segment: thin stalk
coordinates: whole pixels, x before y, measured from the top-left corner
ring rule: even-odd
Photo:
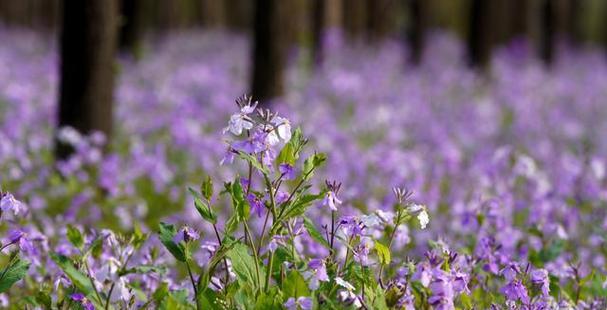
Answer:
[[[394,228],[390,235],[389,239],[388,250],[390,251],[396,233],[401,220],[402,211],[398,210],[397,214]],[[384,266],[383,263],[380,267],[378,275],[378,281],[382,289],[385,288],[383,282],[383,272]]]
[[[185,263],[187,268],[188,274],[192,284],[194,292],[194,301],[196,304],[196,309],[199,310],[201,310],[197,301],[198,295],[198,289],[189,264],[188,260],[186,260]]]
[[[253,253],[255,261],[255,267],[257,282],[259,287],[261,288],[261,284],[260,273],[258,263],[259,263],[259,259],[252,237],[250,233],[250,230],[246,221],[243,221],[244,226],[245,230],[245,234],[248,240],[249,240],[249,244]]]

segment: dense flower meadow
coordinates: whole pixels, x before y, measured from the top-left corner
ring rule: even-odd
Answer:
[[[108,139],[100,134],[83,135],[67,127],[54,132],[57,74],[55,44],[30,33],[0,31],[0,57],[0,232],[0,306],[15,309],[607,309],[607,138],[607,61],[599,51],[563,49],[556,64],[548,70],[533,57],[524,43],[517,42],[495,54],[490,72],[476,72],[466,67],[460,42],[445,34],[433,35],[421,67],[406,65],[406,50],[397,42],[387,42],[378,47],[351,46],[330,35],[324,66],[311,70],[305,51],[293,51],[287,75],[287,94],[270,105],[242,95],[248,86],[248,41],[240,36],[218,33],[186,33],[148,43],[146,56],[137,62],[121,58],[115,101],[115,131],[107,153],[101,152]],[[74,146],[76,153],[66,161],[55,163],[51,152],[54,136]]]

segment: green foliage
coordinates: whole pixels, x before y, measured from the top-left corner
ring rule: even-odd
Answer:
[[[212,195],[212,184],[211,186],[210,193],[208,188],[205,189],[207,192],[201,196],[202,195],[191,188],[188,188],[188,190],[194,197],[194,203],[196,209],[203,219],[213,224],[217,224],[217,216],[215,212],[211,208],[209,204],[202,199],[204,195]],[[205,196],[204,199],[209,200]]]
[[[236,243],[231,249],[226,252],[226,257],[229,258],[232,263],[232,267],[237,276],[238,281],[242,285],[248,284],[253,285],[254,288],[259,289],[260,280],[265,278],[265,273],[254,259],[248,252],[248,247],[240,243]]]
[[[76,289],[82,293],[86,296],[91,300],[95,300],[93,298],[95,290],[90,279],[84,274],[76,268],[72,262],[68,257],[58,254],[52,254],[51,257],[54,262],[62,269],[65,274],[71,281]]]
[[[314,171],[319,167],[325,163],[327,158],[325,154],[323,153],[316,153],[308,157],[304,162],[303,170],[302,172],[304,181],[309,181],[314,175]]]
[[[0,293],[6,292],[15,283],[24,278],[29,268],[30,264],[27,260],[24,260],[14,256],[8,266],[4,267],[0,276]]]
[[[375,240],[374,244],[374,248],[377,254],[380,264],[385,265],[386,265],[390,264],[391,260],[391,256],[390,249],[386,246]]]
[[[317,230],[313,222],[307,217],[303,217],[304,225],[307,231],[311,238],[328,249],[330,248],[330,246],[326,239],[322,236],[321,232]]]
[[[177,233],[177,230],[174,225],[167,224],[161,222],[159,225],[159,230],[158,232],[160,241],[178,261],[185,262],[186,260],[186,252],[184,244],[177,244],[174,239]]]
[[[67,227],[67,239],[77,248],[82,249],[82,248],[84,244],[84,239],[80,230],[75,227],[72,225],[68,224]]]
[[[291,139],[285,145],[277,157],[276,162],[280,164],[285,163],[292,165],[290,166],[295,166],[295,164],[299,158],[301,150],[307,141],[303,137],[301,129],[297,128],[292,134]]]

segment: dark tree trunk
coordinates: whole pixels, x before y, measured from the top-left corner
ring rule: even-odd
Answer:
[[[116,0],[64,0],[63,7],[62,27],[60,41],[61,49],[59,115],[58,127],[69,126],[83,133],[90,133],[95,130],[104,133],[109,139],[112,129],[112,105],[114,74],[114,56],[117,39],[117,18],[118,6]],[[70,147],[59,142],[56,146],[56,155],[60,158],[66,158],[72,151]]]
[[[144,30],[145,23],[144,16],[146,9],[144,6],[144,0],[121,0],[121,12],[120,43],[120,50],[130,53],[134,56],[138,56],[140,53]]]
[[[468,35],[468,54],[470,65],[481,67],[485,67],[489,62],[491,55],[492,42],[490,16],[491,12],[491,1],[483,0],[471,0]]]
[[[577,46],[583,41],[583,37],[581,29],[580,21],[580,17],[583,4],[583,0],[567,0],[567,28],[566,30],[568,43],[572,46]]]
[[[550,65],[554,61],[555,29],[555,5],[554,0],[543,0],[541,10],[541,16],[540,20],[541,24],[541,33],[539,47],[539,55],[540,57],[546,65]]]
[[[283,91],[283,69],[286,59],[286,47],[285,38],[287,30],[282,22],[288,22],[280,15],[284,14],[283,10],[284,0],[255,0],[253,56],[253,62],[252,85],[251,89],[253,97],[262,103],[282,95]]]
[[[322,64],[323,58],[323,35],[326,28],[326,14],[327,16],[325,0],[313,0],[312,17],[312,52],[312,56],[314,63],[318,66]]]
[[[409,19],[410,21],[407,33],[410,51],[409,58],[409,63],[416,65],[420,64],[422,60],[425,41],[425,37],[427,22],[425,0],[407,0],[407,4]]]
[[[509,8],[511,20],[510,21],[509,39],[513,39],[527,36],[529,33],[529,18],[528,11],[529,13],[530,4],[528,0],[513,0],[510,4]]]
[[[365,0],[348,0],[344,2],[343,8],[344,18],[344,27],[348,36],[351,41],[358,41],[365,32],[366,28],[367,12]]]
[[[207,27],[218,28],[225,26],[226,22],[226,6],[224,1],[212,0],[202,0],[201,5],[202,13],[201,11],[203,25]]]
[[[370,42],[377,42],[385,38],[391,29],[393,18],[392,14],[394,10],[393,4],[393,0],[367,0],[367,35]]]

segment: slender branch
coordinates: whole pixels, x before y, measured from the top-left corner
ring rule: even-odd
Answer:
[[[196,306],[197,310],[200,310],[200,308],[197,300],[198,296],[198,289],[189,264],[188,260],[186,259],[185,263],[187,268],[188,274],[192,284],[194,292],[194,301],[196,304]]]

